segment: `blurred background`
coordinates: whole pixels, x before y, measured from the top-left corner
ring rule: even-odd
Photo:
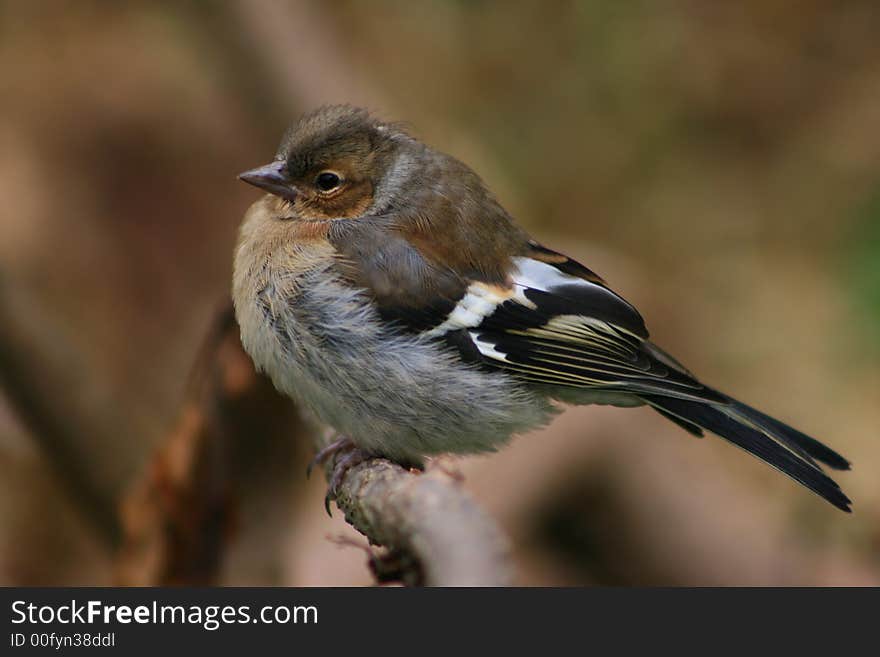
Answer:
[[[207,439],[189,451],[173,438],[202,426],[187,409],[191,371],[216,314],[227,300],[238,220],[258,194],[235,175],[270,160],[287,123],[323,102],[352,102],[411,125],[414,135],[472,165],[534,237],[585,262],[642,310],[655,339],[708,382],[826,441],[855,464],[836,478],[855,503],[850,517],[719,439],[696,440],[648,409],[574,408],[541,433],[521,437],[499,455],[447,461],[465,474],[465,485],[512,538],[519,584],[534,585],[880,585],[880,39],[880,4],[861,1],[632,2],[248,2],[0,2],[0,551],[0,584],[55,585],[192,581],[260,585],[359,585],[371,582],[360,535],[323,511],[324,481],[303,476],[312,451],[307,431],[284,402],[253,402],[245,440],[221,446]],[[200,578],[161,575],[163,552],[148,537],[165,516],[148,510],[175,477],[186,478],[206,462],[195,493],[211,502],[178,503],[178,518],[201,509],[197,540],[211,527],[216,549]],[[230,391],[251,374],[240,362],[222,382]]]

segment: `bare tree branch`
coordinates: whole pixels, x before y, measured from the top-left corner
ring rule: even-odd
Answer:
[[[347,522],[363,534],[373,543],[389,548],[391,560],[401,565],[398,578],[407,583],[416,583],[431,586],[495,586],[511,584],[512,578],[509,541],[491,517],[479,508],[453,478],[437,470],[415,474],[385,459],[372,459],[349,469],[339,487],[337,505],[344,513]],[[335,459],[330,459],[326,466],[328,477],[333,469]]]

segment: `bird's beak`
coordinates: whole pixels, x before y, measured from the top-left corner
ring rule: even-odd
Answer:
[[[286,161],[278,160],[266,165],[241,173],[238,177],[245,182],[263,189],[275,195],[292,202],[296,199],[297,189],[291,182],[286,171]]]

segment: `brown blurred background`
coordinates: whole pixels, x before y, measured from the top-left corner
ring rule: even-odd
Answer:
[[[236,173],[268,161],[288,121],[321,103],[348,101],[410,124],[415,134],[477,168],[514,215],[541,241],[585,261],[642,310],[655,339],[709,382],[826,441],[855,464],[837,480],[854,501],[854,515],[842,514],[769,468],[711,436],[699,442],[649,409],[572,408],[548,430],[521,438],[500,455],[451,461],[466,474],[466,485],[512,537],[520,584],[880,585],[880,38],[880,5],[873,1],[621,2],[278,2],[250,0],[237,3],[167,2],[0,2],[0,381],[0,584],[107,584],[118,580],[118,507],[150,465],[155,450],[178,424],[189,372],[216,310],[227,297],[236,227],[256,191],[236,181]],[[302,474],[312,450],[302,431],[262,431],[258,425],[235,453],[234,522],[223,526],[218,584],[330,585],[370,583],[363,551],[330,539],[359,536],[338,517],[327,518],[321,505],[325,482]]]

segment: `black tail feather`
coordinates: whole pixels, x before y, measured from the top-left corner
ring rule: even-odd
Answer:
[[[815,440],[770,417],[734,400],[727,406],[656,395],[639,395],[649,404],[666,416],[672,415],[686,423],[699,426],[720,436],[756,456],[816,493],[841,510],[850,512],[850,501],[835,482],[822,471],[810,457],[814,458],[839,469],[848,468],[849,463],[837,453]]]
[[[849,461],[833,450],[817,440],[755,409],[735,400],[730,400],[733,407],[742,414],[772,433],[775,437],[789,445],[798,447],[817,460],[836,470],[849,470],[851,466]]]

